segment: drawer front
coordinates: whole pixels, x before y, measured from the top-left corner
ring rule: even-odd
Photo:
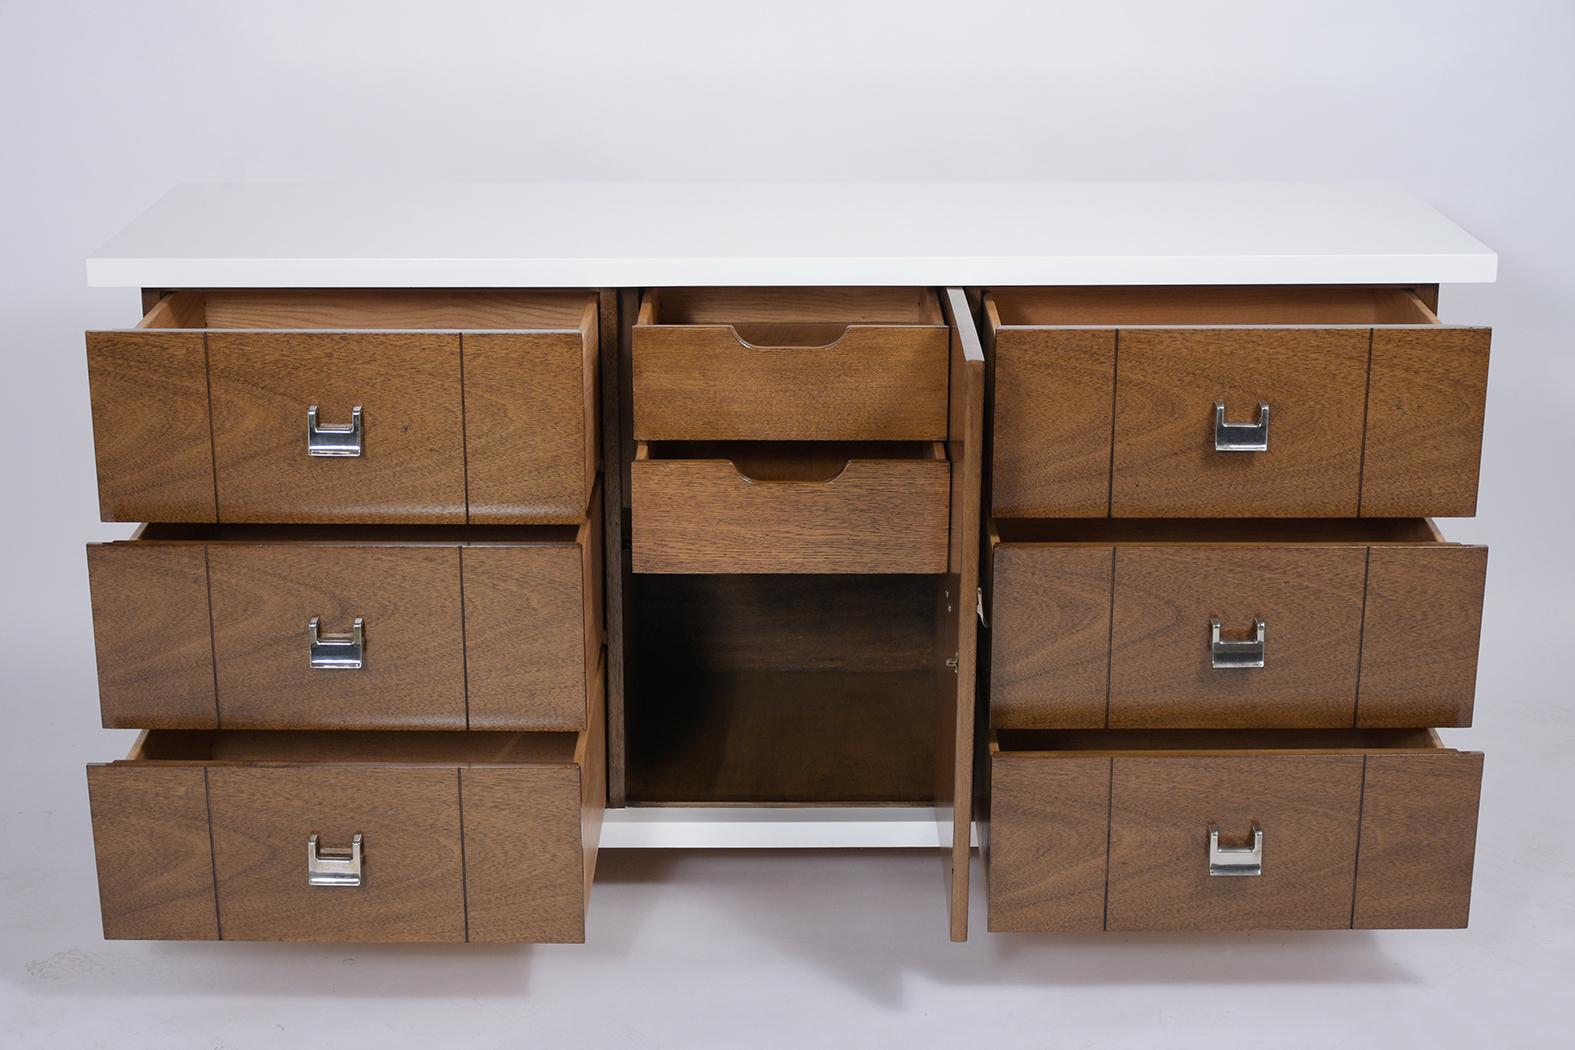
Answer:
[[[464,522],[466,509],[464,420],[461,390],[460,337],[453,333],[323,333],[216,331],[207,334],[219,520],[227,522]],[[308,409],[318,405],[320,426],[351,426],[353,408],[361,406],[359,455],[312,455],[308,447]]]
[[[88,546],[101,705],[106,728],[583,730],[602,639],[600,519],[593,519],[573,543],[438,545],[126,541]],[[314,646],[309,625],[316,618],[319,644]],[[360,622],[360,648],[353,646],[356,621]]]
[[[1094,544],[1005,542],[993,552],[991,724],[1005,728],[1242,728],[1462,726],[1472,722],[1487,549],[1460,545]],[[1244,644],[1253,640],[1262,622],[1261,666],[1241,666]],[[1220,620],[1220,647],[1212,637],[1214,619]]]
[[[1462,927],[1467,923],[1482,755],[1437,749],[1384,754],[1332,753],[1134,754],[1086,757],[1070,753],[995,753],[992,762],[992,806],[987,855],[992,931],[1211,930]],[[1211,858],[1210,828],[1217,830],[1221,853]],[[1211,874],[1211,859],[1220,862],[1220,874]],[[1253,856],[1255,828],[1263,835]]]
[[[992,508],[996,517],[1352,517],[1467,516],[1475,513],[1491,331],[1434,325],[1361,327],[1073,328],[1001,326],[997,320],[991,337],[995,397]],[[1258,424],[1260,403],[1270,406],[1265,449],[1258,451],[1216,448],[1216,402],[1223,402],[1226,424]],[[1250,444],[1247,429],[1232,427],[1223,445]]]
[[[921,460],[853,460],[836,476],[826,481],[754,481],[726,460],[636,460],[632,466],[632,563],[635,572],[674,573],[940,573],[947,569],[949,466],[944,457]]]
[[[462,941],[466,938],[459,774],[456,769],[241,768],[220,766],[207,771],[220,925],[224,939],[314,941]],[[319,835],[319,850],[349,849],[356,834],[362,835],[362,874],[358,885],[311,885],[307,872],[310,835]]]

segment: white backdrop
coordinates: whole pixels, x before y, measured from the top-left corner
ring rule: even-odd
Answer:
[[[0,760],[0,1042],[23,1046],[249,1046],[339,1038],[344,1046],[467,1033],[480,1045],[801,1047],[810,1041],[944,1045],[998,1038],[1000,1046],[1207,1045],[1567,1045],[1575,964],[1575,842],[1571,666],[1571,414],[1575,407],[1575,253],[1575,5],[1561,2],[1429,3],[748,3],[89,3],[3,0],[0,4],[4,370],[4,750]],[[134,318],[135,293],[85,288],[82,258],[178,180],[335,179],[1391,179],[1419,193],[1502,255],[1498,285],[1443,289],[1443,317],[1496,327],[1479,518],[1443,524],[1449,536],[1492,544],[1476,726],[1446,739],[1488,752],[1472,926],[1468,932],[1072,938],[987,936],[978,893],[970,943],[946,944],[936,863],[923,855],[603,855],[585,948],[342,949],[292,946],[108,944],[99,937],[81,764],[122,754],[129,735],[98,730],[83,541],[126,533],[97,519],[81,330]]]

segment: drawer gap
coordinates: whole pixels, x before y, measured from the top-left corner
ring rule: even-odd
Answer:
[[[991,289],[991,294],[1002,325],[1015,327],[1193,325],[1438,325],[1440,320],[1411,290],[1402,288],[1315,286],[1092,287]]]
[[[566,732],[547,733],[463,731],[362,732],[148,730],[141,735],[123,764],[174,762],[185,764],[291,764],[466,765],[571,764],[577,761],[576,749],[581,734]]]
[[[1437,544],[1444,540],[1432,521],[1426,518],[1308,519],[1266,518],[1201,519],[1178,518],[1054,519],[999,519],[992,521],[993,539],[997,543],[1130,544],[1248,543],[1253,544],[1291,543],[1298,544]]]
[[[148,329],[307,330],[574,330],[581,326],[587,307],[586,292],[573,290],[357,289],[218,289],[176,291],[159,300],[136,327]]]
[[[991,739],[991,753],[1033,753],[1047,756],[1142,753],[1210,754],[1231,752],[1328,754],[1429,753],[1454,750],[1445,747],[1434,729],[1303,730],[1241,729],[1237,730],[1187,729],[1160,730],[996,730]]]

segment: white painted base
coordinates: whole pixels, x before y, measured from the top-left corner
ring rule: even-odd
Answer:
[[[899,848],[935,848],[941,846],[934,808],[918,807],[632,807],[605,811],[599,848],[742,849]],[[977,827],[971,829],[971,844],[977,845]]]

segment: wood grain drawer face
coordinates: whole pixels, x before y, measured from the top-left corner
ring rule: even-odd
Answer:
[[[103,720],[106,727],[264,729],[447,729],[582,730],[602,635],[599,522],[594,516],[577,529],[493,527],[440,539],[420,530],[392,529],[383,534],[292,529],[149,527],[135,540],[88,546]],[[308,626],[316,616],[322,638],[349,638],[355,619],[362,619],[362,665],[354,670],[313,666]]]
[[[1414,294],[1397,289],[1203,288],[997,289],[985,301],[994,384],[993,512],[999,517],[1321,517],[1469,516],[1474,513],[1490,338],[1488,329],[1445,326]],[[1260,404],[1269,404],[1266,451],[1216,450],[1216,402],[1224,402],[1226,423],[1256,423]]]
[[[712,288],[647,290],[633,332],[634,435],[641,440],[920,441],[945,440],[947,432],[949,334],[934,292],[929,289],[834,288],[828,289],[758,289]]]
[[[1458,726],[1471,724],[1487,553],[1483,547],[1444,543],[1427,521],[1137,523],[1086,526],[998,522],[992,539],[991,724],[1005,728],[1301,728]],[[1217,666],[1210,621],[1220,619],[1222,641],[1244,640],[1264,623],[1262,667]]]
[[[1445,749],[1428,730],[1361,733],[1035,733],[991,743],[992,807],[986,853],[992,931],[1213,930],[1464,927],[1467,921],[1483,756]],[[1227,850],[1249,848],[1254,827],[1263,833],[1258,876],[1210,875],[1210,827]]]
[[[934,443],[726,445],[640,442],[631,473],[632,563],[635,572],[664,573],[938,573],[947,571],[950,469],[944,445]]]
[[[87,767],[106,938],[383,942],[576,942],[584,939],[584,915],[604,800],[600,725],[582,734],[346,734],[153,732],[125,761]],[[360,885],[311,885],[307,870],[308,837],[318,835],[321,850],[347,849],[354,835],[362,835]]]
[[[597,333],[594,297],[570,292],[412,292],[215,291],[173,293],[153,308],[136,331],[87,333],[102,516],[105,520],[259,523],[567,523],[582,520],[596,473],[595,388]],[[358,455],[310,455],[306,410],[316,404],[320,426],[350,426],[356,406],[361,407]]]

